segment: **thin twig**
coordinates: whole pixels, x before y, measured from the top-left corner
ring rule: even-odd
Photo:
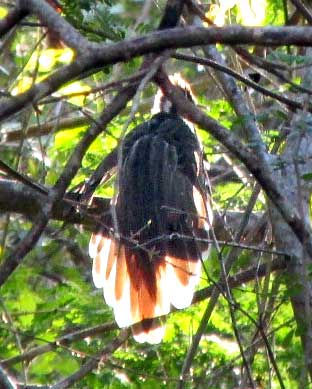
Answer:
[[[0,364],[0,385],[2,389],[16,389],[16,381]]]
[[[29,362],[38,356],[62,346],[78,340],[84,339],[88,337],[92,337],[101,335],[107,332],[118,329],[115,322],[110,322],[104,324],[75,331],[68,333],[64,335],[52,342],[47,342],[47,344],[41,345],[33,348],[23,353],[13,357],[1,361],[2,366],[7,367],[24,361]]]
[[[182,60],[196,63],[211,67],[215,69],[231,75],[231,76],[263,94],[263,95],[271,97],[276,100],[284,104],[293,109],[303,109],[303,105],[301,103],[279,94],[271,91],[267,89],[247,78],[243,76],[229,68],[220,64],[213,60],[196,56],[192,56],[183,54],[173,54],[172,57]]]
[[[207,326],[207,324],[215,306],[222,290],[216,286],[214,286],[212,291],[210,300],[203,315],[200,323],[191,345],[184,360],[182,369],[180,374],[181,380],[178,387],[180,389],[182,389],[184,385],[183,381],[185,376],[187,376],[190,369],[197,350],[202,336]],[[258,195],[261,189],[257,186],[254,191],[250,199],[243,218],[241,222],[238,230],[236,234],[235,241],[238,242],[240,241],[243,235],[245,229],[248,223],[249,217],[256,202]],[[237,251],[233,249],[229,254],[226,260],[225,269],[227,275],[236,257]],[[220,278],[219,283],[223,284],[224,280]]]
[[[23,18],[27,16],[28,13],[24,8],[20,7],[14,7],[6,16],[6,17],[0,20],[0,37],[1,37],[7,33],[19,23]]]
[[[22,174],[17,172],[4,162],[4,161],[0,160],[0,172],[5,172],[7,176],[12,178],[18,181],[18,182],[22,183],[31,188],[44,194],[48,194],[48,190],[46,188],[39,184],[33,181],[28,177]]]
[[[240,159],[257,180],[270,199],[294,233],[298,239],[305,247],[308,253],[312,256],[312,243],[311,226],[306,220],[302,220],[297,211],[289,202],[282,192],[278,183],[272,172],[272,166],[268,167],[269,155],[266,153],[267,161],[264,161],[265,157],[259,159],[255,153],[243,144],[237,136],[223,127],[213,119],[202,112],[189,101],[185,97],[178,89],[171,84],[167,76],[163,73],[159,72],[154,80],[161,86],[165,93],[177,108],[179,113],[208,132],[224,145],[230,151]]]
[[[48,342],[42,339],[37,339],[48,343],[31,349],[19,355],[0,361],[4,368],[24,361],[29,362],[38,356],[57,348],[75,341],[89,337],[101,336],[101,334],[117,329],[117,326],[115,322],[110,322],[104,324],[67,333],[54,341]],[[245,270],[235,275],[228,278],[227,283],[231,289],[235,288],[259,278],[266,276],[268,273],[268,267],[265,263]],[[219,291],[223,291],[225,287],[225,283],[220,280],[213,285],[195,292],[192,302],[192,305],[205,300],[213,295],[216,288]],[[283,258],[277,258],[273,260],[269,270],[271,272],[280,271],[286,269],[287,261]],[[174,308],[167,316],[172,314],[178,310]],[[26,335],[18,332],[21,337]],[[33,312],[30,314],[39,313],[37,312]],[[29,314],[27,311],[23,314]]]
[[[64,389],[72,386],[76,382],[82,379],[86,375],[93,370],[100,364],[103,365],[107,360],[113,353],[115,351],[127,340],[130,334],[130,329],[125,329],[120,332],[119,336],[115,338],[112,342],[105,346],[103,350],[98,354],[94,357],[90,358],[87,362],[83,364],[81,368],[73,374],[60,382],[53,385],[50,389]]]
[[[302,1],[298,0],[290,0],[291,2],[305,18],[308,22],[310,24],[312,24],[312,15],[308,8],[304,5]]]

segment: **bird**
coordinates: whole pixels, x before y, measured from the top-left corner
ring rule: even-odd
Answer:
[[[204,162],[202,146],[197,136],[193,125],[180,116],[176,108],[159,89],[156,95],[151,118],[140,124],[127,134],[122,142],[116,174],[117,192],[111,202],[111,211],[114,227],[114,232],[109,233],[99,230],[90,237],[89,254],[93,259],[92,274],[95,287],[103,289],[105,302],[113,308],[115,319],[120,328],[132,326],[133,338],[140,343],[147,342],[153,344],[160,343],[164,335],[165,325],[156,318],[170,313],[171,305],[178,309],[186,308],[191,304],[195,288],[199,280],[203,254],[210,248],[207,242],[212,222],[212,212],[208,177]],[[194,101],[194,97],[189,86],[178,73],[170,76],[170,81],[182,91],[188,99]]]

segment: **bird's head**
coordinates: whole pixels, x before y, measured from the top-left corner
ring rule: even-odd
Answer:
[[[176,107],[174,105],[163,93],[160,88],[156,95],[154,100],[154,104],[152,110],[152,115],[160,112],[173,113],[177,113]],[[187,99],[196,104],[196,99],[192,92],[190,85],[183,79],[179,73],[176,73],[168,77],[170,78],[171,83],[179,88],[184,94]]]

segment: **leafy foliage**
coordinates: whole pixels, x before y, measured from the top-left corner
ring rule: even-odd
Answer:
[[[116,326],[70,340],[61,340],[63,336],[114,321],[112,312],[104,303],[101,291],[95,290],[91,280],[91,261],[86,253],[91,232],[81,226],[52,220],[39,242],[1,289],[0,356],[3,366],[21,381],[35,384],[50,385],[72,375],[91,359],[98,359],[98,367],[74,384],[77,388],[172,388],[178,385],[184,360],[209,302],[206,298],[185,310],[171,313],[167,319],[167,332],[161,345],[136,344],[131,337],[117,350],[101,360],[100,352],[120,333]],[[296,291],[287,278],[278,272],[269,273],[264,277],[247,279],[232,288],[230,297],[222,288],[217,304],[204,328],[200,345],[193,360],[190,373],[185,377],[186,387],[207,388],[247,387],[248,379],[239,344],[244,351],[256,387],[278,387],[277,368],[287,388],[304,387],[306,379],[300,329],[296,325],[290,299]],[[107,68],[95,74],[68,84],[35,107],[31,106],[3,123],[1,129],[1,159],[17,171],[46,186],[51,186],[56,182],[75,147],[102,110],[113,98],[120,85],[106,88],[106,84],[131,75],[139,70],[141,59],[134,59],[126,63]],[[235,260],[230,275],[236,275],[252,267],[269,266],[276,258],[271,228],[267,223],[254,230],[250,227],[241,240],[244,245],[238,249],[222,243],[226,240],[232,242],[255,187],[254,180],[239,161],[206,132],[199,130],[206,157],[211,166],[214,207],[225,218],[220,248],[214,245],[204,263],[204,269],[198,290],[217,284],[222,274],[223,261],[235,251]],[[31,25],[18,30],[9,37],[1,53],[0,84],[4,94],[18,95],[73,60],[74,54],[70,48],[49,48],[43,28],[38,29]],[[114,41],[153,30],[160,17],[160,11],[153,8],[145,21],[135,25],[144,1],[126,1],[62,0],[62,15],[87,38],[96,41]],[[207,69],[193,64],[170,60],[171,70],[181,70],[197,91],[201,108],[231,132],[241,137],[245,120],[236,115],[230,100],[219,89],[220,85],[208,76]],[[249,104],[262,131],[261,135],[269,150],[277,148],[274,169],[280,170],[278,156],[284,146],[279,131],[290,119],[289,113],[275,101],[241,85],[242,94]],[[245,14],[243,1],[223,2],[206,14],[225,23],[236,22],[249,25],[247,15],[261,13],[259,24],[284,25],[285,17],[282,0],[268,0],[260,2],[252,2]],[[84,157],[81,168],[68,189],[80,188],[104,158],[115,148],[127,122],[132,107],[131,103],[95,140]],[[30,221],[15,214],[5,214],[0,217],[0,260],[4,260],[25,236],[31,225]],[[294,67],[310,63],[310,58],[296,48],[287,47],[271,50],[267,57],[262,53],[255,53],[267,60]],[[138,108],[127,131],[149,117],[155,87],[150,85],[142,91]],[[268,209],[267,199],[261,192],[253,208],[256,224]],[[233,69],[239,72],[248,65],[237,57],[233,62],[228,49],[220,48]],[[279,93],[300,93],[276,77],[273,87]],[[97,189],[96,196],[111,197],[114,193],[114,178],[103,187]],[[20,136],[14,142],[6,142],[6,137],[20,129]],[[290,81],[302,82],[302,74],[293,70]],[[269,77],[259,81],[266,88],[273,88]],[[40,133],[45,124],[53,122],[50,133]],[[39,135],[29,137],[28,132],[33,126],[37,127]],[[301,176],[306,182],[311,181],[311,172]],[[77,125],[71,123],[78,117],[86,121]],[[5,18],[5,7],[0,7],[0,16]],[[227,217],[234,220],[227,225]],[[274,360],[270,359],[268,346]]]

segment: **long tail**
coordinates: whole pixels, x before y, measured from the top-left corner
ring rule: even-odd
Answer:
[[[167,256],[149,263],[145,258],[141,259],[138,254],[126,249],[124,245],[118,243],[110,238],[106,238],[99,234],[94,234],[91,239],[89,248],[90,256],[94,258],[92,273],[95,286],[104,290],[105,302],[113,308],[116,321],[119,327],[124,327],[136,324],[133,328],[134,338],[139,342],[160,343],[165,330],[155,318],[169,313],[171,304],[179,309],[189,306],[192,300],[195,286],[198,281],[200,269],[200,261],[175,258]]]
[[[159,115],[137,128],[123,145],[123,155],[122,166],[118,172],[119,188],[115,207],[120,241],[102,236],[100,232],[92,236],[90,243],[90,256],[94,258],[93,265],[93,278],[96,287],[103,288],[106,303],[113,308],[117,324],[121,327],[132,325],[135,339],[140,342],[159,343],[165,331],[154,318],[168,314],[172,305],[179,309],[185,308],[191,304],[194,290],[199,278],[201,253],[208,248],[207,240],[209,227],[207,221],[211,220],[209,213],[208,196],[201,188],[202,176],[200,158],[200,147],[192,131],[178,116]]]

